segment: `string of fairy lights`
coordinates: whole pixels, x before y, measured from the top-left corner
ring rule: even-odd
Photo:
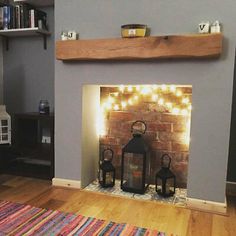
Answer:
[[[183,93],[182,88],[178,86],[172,85],[168,85],[164,84],[162,85],[138,85],[134,86],[130,85],[125,86],[123,85],[113,88],[114,91],[110,92],[104,99],[102,99],[101,105],[101,109],[103,112],[107,111],[120,111],[127,110],[131,106],[138,104],[139,102],[147,99],[151,102],[156,104],[157,106],[162,107],[164,111],[175,115],[179,115],[190,116],[192,108],[191,102],[189,94]]]
[[[187,118],[187,119],[184,125],[185,129],[184,143],[189,146],[190,140],[190,120],[192,107],[191,102],[191,95],[192,93],[191,88],[186,94],[186,87],[182,86],[170,85],[162,84],[164,85],[125,85],[127,86],[122,85],[113,87],[108,87],[105,93],[102,93],[100,104],[98,111],[96,124],[97,132],[100,137],[107,135],[106,119],[106,115],[111,111],[127,111],[133,106],[141,104],[140,102],[147,102],[153,104],[157,108],[161,108],[161,112],[169,113],[175,115],[181,115]]]

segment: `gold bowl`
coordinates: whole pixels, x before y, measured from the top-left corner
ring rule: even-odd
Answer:
[[[145,37],[147,34],[147,25],[141,24],[128,24],[126,25],[122,25],[121,28],[121,34],[123,38],[127,38],[140,37]]]

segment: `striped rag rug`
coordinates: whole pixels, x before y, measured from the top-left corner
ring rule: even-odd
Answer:
[[[162,236],[166,236],[167,234],[157,231],[138,227],[127,224],[120,224],[83,216],[70,213],[64,213],[56,210],[49,210],[18,203],[14,203],[6,201],[0,201],[0,236],[10,235],[8,236],[37,235],[48,235],[52,236],[57,235],[64,236],[77,235],[94,236],[92,235],[104,236],[108,235],[117,236]]]

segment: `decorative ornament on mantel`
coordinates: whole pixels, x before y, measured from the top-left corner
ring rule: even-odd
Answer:
[[[198,33],[202,34],[206,34],[210,33],[214,34],[217,33],[221,33],[221,25],[219,21],[217,20],[211,24],[210,23],[209,21],[199,23],[198,28]]]
[[[147,26],[148,25],[142,24],[126,24],[121,26],[121,36],[124,38],[128,38],[141,37],[145,37],[149,36],[150,30]]]

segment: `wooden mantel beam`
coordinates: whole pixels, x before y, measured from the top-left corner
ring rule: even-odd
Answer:
[[[182,35],[159,36],[155,36],[139,38],[125,38],[103,39],[78,40],[66,41],[57,41],[56,46],[56,58],[59,60],[81,60],[85,61],[90,60],[135,60],[150,59],[173,58],[202,58],[217,57],[221,54],[223,37],[221,33],[216,34],[204,34]]]

